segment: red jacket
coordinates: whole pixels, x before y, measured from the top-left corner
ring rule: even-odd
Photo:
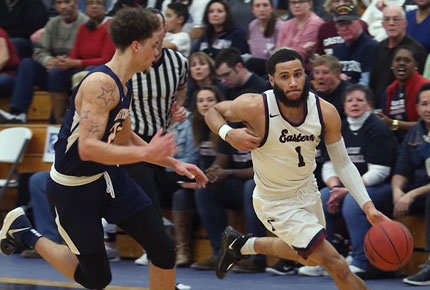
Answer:
[[[17,52],[15,47],[6,31],[1,28],[0,29],[0,38],[5,38],[8,51],[9,55],[9,58],[5,65],[1,71],[1,73],[6,73],[10,75],[14,74],[20,62],[20,60]]]
[[[409,121],[413,122],[418,120],[419,118],[418,114],[416,110],[416,97],[418,92],[422,85],[426,83],[430,83],[430,81],[425,78],[416,71],[405,83],[406,97],[406,113]],[[388,86],[386,92],[387,97],[385,107],[386,105],[386,112],[388,116],[390,112],[390,106],[391,102],[395,97],[398,86],[398,80],[396,80]]]

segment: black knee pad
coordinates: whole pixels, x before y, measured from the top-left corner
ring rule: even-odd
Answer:
[[[79,263],[74,275],[75,281],[77,282],[86,288],[91,289],[103,289],[107,287],[112,280],[112,276],[108,259],[105,252],[100,254],[90,255],[83,255],[77,256]]]
[[[148,253],[151,258],[151,262],[156,266],[163,269],[172,269],[175,267],[176,257],[176,251],[175,242],[166,234],[162,241],[158,240],[154,240],[155,244],[149,249],[145,249]]]

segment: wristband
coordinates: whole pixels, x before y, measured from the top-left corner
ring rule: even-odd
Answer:
[[[233,128],[226,124],[224,124],[219,128],[218,132],[218,136],[219,135],[221,139],[225,141],[227,133],[231,130],[233,129]]]

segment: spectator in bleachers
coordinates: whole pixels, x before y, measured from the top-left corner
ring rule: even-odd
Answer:
[[[361,20],[365,21],[368,25],[370,34],[376,41],[380,42],[387,38],[387,33],[383,26],[383,10],[387,5],[384,0],[372,0],[371,2],[362,15]],[[405,0],[389,0],[390,6],[402,6],[405,4]]]
[[[314,59],[313,66],[313,73],[315,84],[315,88],[319,96],[335,106],[341,118],[344,119],[345,117],[342,98],[344,91],[350,84],[349,82],[341,79],[340,76],[342,69],[342,65],[337,58],[331,55],[322,55]]]
[[[181,3],[170,3],[167,8],[165,12],[166,26],[166,36],[163,42],[163,47],[169,48],[181,52],[184,56],[188,57],[190,53],[191,47],[191,40],[189,34],[181,30],[189,17],[189,14],[187,6]]]
[[[216,149],[219,143],[218,135],[214,134],[209,128],[204,120],[204,117],[207,111],[215,104],[224,100],[224,97],[221,91],[216,87],[212,85],[205,85],[196,90],[193,99],[193,103],[191,104],[192,120],[192,127],[193,137],[195,145],[199,147],[199,168],[205,170],[211,166],[215,159],[217,153]]]
[[[27,112],[32,101],[34,88],[35,84],[42,89],[47,89],[51,92],[57,91],[58,73],[59,70],[53,70],[54,67],[58,67],[60,60],[59,56],[69,55],[74,45],[76,35],[80,26],[88,21],[88,17],[77,10],[77,0],[56,0],[56,8],[60,15],[51,19],[45,26],[45,30],[36,46],[33,54],[33,58],[23,58],[16,73],[16,84],[12,96],[10,107],[10,113],[0,110],[0,123],[25,123],[27,119]]]
[[[363,32],[363,28],[359,21],[359,13],[358,8],[354,5],[349,4],[338,6],[336,9],[334,19],[339,35],[346,41],[334,47],[333,55],[338,58],[343,67],[342,72],[345,78],[352,83],[359,83],[367,86],[369,81],[369,76],[373,61],[373,53],[378,42],[376,42]]]
[[[408,11],[406,14],[406,18],[408,21],[408,25],[406,29],[408,34],[413,38],[422,44],[428,53],[430,53],[430,32],[429,34],[430,28],[430,0],[414,0],[418,7],[417,10]]]
[[[314,53],[317,39],[317,34],[319,27],[325,22],[311,10],[312,6],[312,0],[289,0],[289,11],[294,17],[294,18],[287,20],[282,26],[278,35],[276,47],[287,47],[296,51],[301,55],[305,62],[306,67],[309,71],[311,67],[309,62],[310,58]]]
[[[48,20],[48,14],[45,6],[41,0],[16,0],[12,1],[8,0],[0,0],[0,27],[6,31],[14,44],[21,59],[27,57],[31,57],[33,46],[30,40],[30,36],[37,30],[43,27]],[[56,2],[73,2],[78,0],[56,0]]]
[[[174,236],[176,243],[176,267],[187,267],[191,264],[192,260],[191,233],[192,218],[194,213],[194,192],[195,182],[183,176],[181,176],[172,170],[166,168],[165,177],[160,183],[160,192],[165,203],[171,209],[172,217],[172,221],[174,225]],[[197,164],[199,156],[197,147],[194,142],[192,132],[191,118],[189,114],[185,122],[179,123],[175,123],[168,131],[176,133],[175,140],[177,144],[178,151],[174,156],[174,158],[187,163],[193,164]]]
[[[419,74],[423,74],[425,59],[427,54],[423,46],[418,42],[409,36],[406,31],[407,22],[403,8],[399,6],[386,6],[383,11],[383,15],[382,24],[388,36],[385,40],[379,42],[374,51],[374,63],[370,74],[369,85],[375,96],[375,107],[380,109],[382,105],[382,97],[387,86],[395,80],[393,72],[391,68],[394,51],[400,45],[408,45],[412,47],[414,51],[414,57],[416,60]]]
[[[0,27],[0,97],[8,97],[12,94],[15,84],[15,78],[14,74],[20,62],[20,60],[14,45],[11,40],[7,33]]]
[[[57,56],[57,66],[51,69],[51,73],[57,76],[56,84],[55,88],[51,86],[50,92],[53,115],[56,123],[61,123],[64,117],[68,103],[69,96],[72,85],[72,76],[77,73],[84,70],[90,70],[94,67],[106,63],[111,59],[115,51],[115,47],[108,34],[108,27],[111,17],[105,17],[106,7],[107,0],[85,0],[86,14],[90,19],[84,25],[80,25],[70,56],[66,55],[61,55]]]
[[[204,34],[199,38],[193,48],[193,51],[202,51],[208,54],[210,57],[215,58],[219,51],[224,48],[234,47],[238,49],[241,54],[249,54],[249,48],[245,32],[235,24],[230,7],[224,0],[211,0],[208,4],[205,10],[203,21],[206,26]]]
[[[229,89],[225,99],[232,100],[244,93],[261,93],[270,88],[269,82],[248,70],[245,65],[239,51],[235,48],[226,48],[219,52],[215,60],[215,66],[218,77]]]
[[[196,205],[200,218],[209,238],[213,252],[212,256],[205,260],[193,263],[191,267],[195,269],[206,270],[214,270],[220,248],[220,240],[221,234],[227,225],[227,209],[243,210],[247,231],[258,237],[266,236],[266,230],[257,217],[254,211],[252,203],[252,195],[255,185],[253,178],[253,170],[250,150],[247,152],[241,152],[234,148],[226,142],[220,140],[220,145],[214,162],[206,171],[209,181],[207,187],[203,189],[196,189],[195,194]],[[251,257],[246,263],[234,265],[235,271],[248,273],[257,272],[262,272],[265,270],[266,260],[264,256],[259,255]]]
[[[393,192],[393,202],[394,206],[393,217],[400,217],[409,214],[423,213],[430,210],[430,187],[429,183],[430,169],[427,164],[429,159],[428,153],[430,144],[429,134],[430,130],[430,84],[424,84],[419,90],[416,97],[417,101],[417,111],[420,118],[417,124],[410,128],[407,133],[400,148],[391,184]],[[430,285],[430,257],[419,272],[403,279],[403,282],[411,285],[422,286]],[[430,248],[427,240],[426,249],[429,252]]]
[[[367,191],[376,207],[385,214],[391,213],[392,205],[390,201],[392,194],[389,178],[392,166],[394,166],[397,149],[397,142],[391,130],[378,117],[371,113],[373,100],[370,89],[360,84],[356,84],[348,87],[345,91],[342,100],[347,118],[342,121],[341,131],[349,157],[359,171]],[[364,238],[371,225],[368,221],[365,214],[348,191],[341,182],[334,169],[331,161],[326,161],[323,166],[323,179],[327,186],[320,191],[326,222],[327,240],[333,243],[335,231],[335,220],[341,218],[345,220],[352,246],[350,270],[363,279],[375,278],[382,273],[371,266],[364,252]],[[299,274],[313,276],[319,276],[324,274],[323,268],[319,266],[313,267],[305,266],[299,269]]]
[[[185,106],[189,108],[192,107],[192,103],[194,102],[193,97],[196,91],[206,85],[212,85],[217,87],[221,92],[223,96],[226,96],[228,90],[227,86],[218,79],[215,68],[215,63],[213,59],[203,52],[195,52],[189,57],[190,69],[190,75],[187,90],[187,98],[185,104]]]
[[[192,138],[191,142],[194,148],[198,147],[198,164],[201,170],[207,170],[215,159],[216,153],[215,149],[218,143],[218,137],[211,132],[204,121],[204,115],[208,109],[218,102],[222,101],[223,97],[220,91],[214,86],[209,85],[203,87],[196,92],[192,106],[192,112],[190,118],[191,126],[190,128],[191,134],[187,134],[186,138]],[[175,226],[175,239],[177,244],[176,267],[182,267],[189,266],[192,261],[191,232],[192,217],[195,209],[194,194],[194,190],[186,187],[193,184],[184,183],[182,189],[175,191],[172,200],[172,215]],[[180,143],[177,144],[179,149]]]
[[[164,0],[162,4],[162,9],[163,13],[165,13],[168,5],[171,3],[181,3],[187,6],[190,16],[187,23],[183,26],[183,31],[189,33],[189,35],[192,40],[197,39],[202,36],[204,32],[205,26],[203,22],[203,17],[206,7],[210,0],[196,0],[192,1],[182,0]]]
[[[318,55],[329,54],[333,54],[333,49],[336,45],[344,42],[343,38],[339,36],[334,20],[332,18],[321,25],[318,30],[317,37],[315,52]],[[346,4],[350,4],[357,5],[357,0],[327,0],[324,5],[325,9],[333,16],[337,7]],[[368,34],[367,25],[364,21],[360,20],[359,21],[362,27],[366,34]]]
[[[388,86],[383,96],[381,105],[382,111],[377,114],[386,124],[392,128],[399,142],[401,142],[409,128],[416,124],[419,118],[416,108],[417,94],[421,86],[425,83],[430,83],[430,81],[426,79],[418,73],[417,64],[412,47],[405,45],[400,45],[395,50],[392,63],[392,69],[396,80]]]
[[[251,3],[251,10],[257,18],[251,22],[248,27],[249,39],[249,43],[251,54],[251,58],[246,61],[247,68],[260,76],[263,76],[267,74],[265,64],[270,55],[275,48],[277,42],[277,38],[283,22],[278,17],[274,10],[275,8],[272,0],[252,0]]]

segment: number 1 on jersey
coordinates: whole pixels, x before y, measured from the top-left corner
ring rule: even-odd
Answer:
[[[298,167],[302,167],[305,166],[304,158],[303,157],[301,153],[301,146],[297,146],[295,149],[296,153],[297,151],[299,161],[298,163]]]

